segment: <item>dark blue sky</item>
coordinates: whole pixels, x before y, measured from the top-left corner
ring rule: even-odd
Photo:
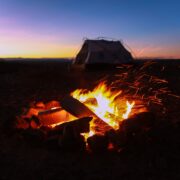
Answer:
[[[84,38],[108,37],[121,40],[130,47],[134,55],[140,57],[147,56],[176,57],[180,57],[180,1],[178,0],[127,0],[86,0],[82,1],[78,0],[0,0],[0,56],[49,57],[60,57],[75,56],[81,45]]]

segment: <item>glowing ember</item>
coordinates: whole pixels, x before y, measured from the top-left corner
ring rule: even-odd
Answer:
[[[119,127],[119,122],[123,120],[128,118],[134,105],[135,105],[135,102],[130,103],[129,101],[124,98],[120,97],[121,93],[121,91],[112,91],[112,89],[106,86],[105,82],[102,82],[96,87],[91,91],[84,90],[82,89],[78,89],[71,93],[72,96],[76,99],[83,103],[90,109],[101,119],[114,129],[118,129]],[[95,134],[94,125],[93,120],[90,126],[90,130],[91,130],[88,135],[84,133],[85,138],[86,138]]]

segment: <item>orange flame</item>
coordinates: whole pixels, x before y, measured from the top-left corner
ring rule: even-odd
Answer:
[[[82,89],[78,89],[71,93],[72,96],[84,104],[96,114],[96,115],[110,126],[115,129],[119,129],[119,122],[123,120],[128,118],[135,103],[136,102],[128,103],[130,102],[124,99],[125,98],[120,98],[121,92],[122,91],[114,91],[105,84],[105,82],[102,82],[91,91],[84,90]],[[83,134],[85,138],[86,140],[86,138],[95,134],[94,125],[94,124],[93,120],[90,124],[90,131],[87,135],[87,133]]]

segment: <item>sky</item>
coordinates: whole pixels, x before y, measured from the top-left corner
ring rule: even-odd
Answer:
[[[141,57],[152,57],[175,58],[180,58],[180,0],[82,0],[0,0],[0,57],[29,57],[33,58],[50,57],[54,58],[59,57],[75,57],[80,49],[85,38],[92,39],[103,37],[115,40],[121,40],[125,46],[136,58]]]

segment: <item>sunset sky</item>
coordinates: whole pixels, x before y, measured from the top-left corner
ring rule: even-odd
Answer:
[[[74,57],[80,49],[83,42],[83,38],[90,38],[105,37],[112,38],[116,40],[122,40],[129,48],[135,57],[165,57],[180,58],[180,0],[83,0],[0,0],[0,57]]]

